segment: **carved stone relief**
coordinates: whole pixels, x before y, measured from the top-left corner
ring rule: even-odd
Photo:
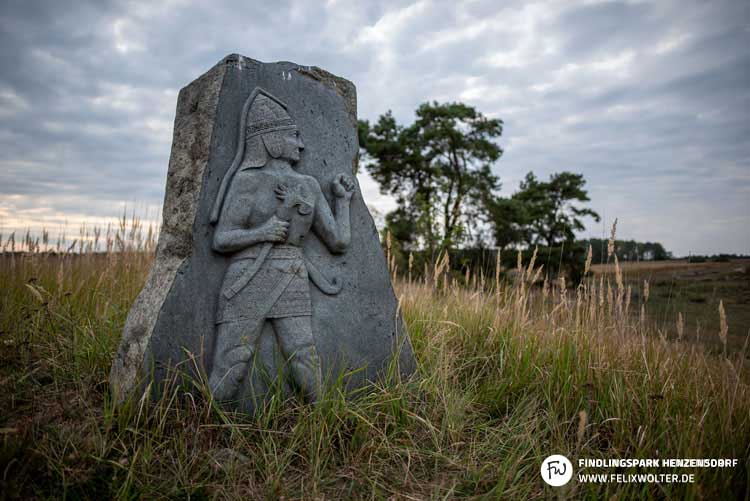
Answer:
[[[305,147],[298,130],[282,102],[261,88],[256,88],[248,98],[244,108],[240,130],[244,132],[244,141],[239,143],[234,162],[225,176],[212,211],[211,220],[216,226],[213,239],[213,250],[228,256],[230,263],[223,280],[218,304],[215,345],[209,386],[219,401],[230,401],[234,399],[256,350],[255,346],[265,322],[270,322],[283,355],[289,364],[294,382],[302,390],[309,401],[317,400],[323,380],[311,319],[310,281],[327,295],[341,292],[336,279],[328,280],[304,255],[302,244],[309,232],[315,232],[333,254],[346,252],[351,240],[349,206],[356,186],[350,177],[342,173],[332,181],[330,188],[336,202],[332,212],[317,180],[293,170]]]
[[[251,412],[276,389],[315,402],[328,382],[339,380],[349,389],[357,389],[384,375],[396,365],[402,375],[413,372],[415,365],[374,223],[363,201],[354,172],[358,153],[355,85],[319,68],[286,62],[263,63],[233,53],[182,90],[179,95],[160,236],[154,263],[147,282],[128,315],[119,351],[113,363],[110,380],[114,394],[120,400],[147,387],[157,392],[175,375],[207,381],[215,398],[238,410]]]

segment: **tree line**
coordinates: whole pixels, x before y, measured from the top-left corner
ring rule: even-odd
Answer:
[[[672,253],[666,250],[661,243],[655,242],[639,242],[632,240],[615,240],[615,253],[620,261],[635,261],[664,260],[673,258]],[[606,261],[607,257],[607,247],[608,241],[605,239],[597,239],[594,238],[584,241],[592,246],[592,262],[596,263]]]
[[[557,249],[560,256],[565,255],[564,248],[572,249],[575,243],[575,232],[584,230],[586,217],[598,223],[601,217],[585,204],[590,203],[583,175],[567,171],[552,173],[546,181],[529,172],[515,193],[507,197],[499,196],[500,179],[491,169],[504,152],[497,142],[503,132],[503,120],[486,116],[471,106],[457,102],[444,103],[428,102],[417,107],[414,123],[399,124],[390,110],[373,122],[358,121],[361,163],[380,186],[381,192],[394,197],[398,207],[385,216],[386,229],[401,250],[411,252],[420,251],[434,257],[444,250],[484,249],[493,245],[499,249],[543,247]],[[622,246],[628,256],[660,258],[667,255],[659,243],[631,246],[629,242]],[[576,260],[582,252],[575,252]]]
[[[410,125],[399,125],[390,111],[380,116],[376,123],[359,120],[359,138],[365,166],[384,192],[396,198],[397,209],[386,215],[386,225],[392,236],[409,248],[448,249],[459,245],[487,243],[486,233],[481,231],[483,225],[489,226],[493,243],[501,248],[516,244],[553,246],[574,238],[574,232],[584,228],[582,218],[587,215],[599,221],[599,215],[591,209],[576,204],[589,202],[582,175],[566,172],[552,174],[547,182],[539,179],[530,171],[517,192],[510,197],[500,197],[495,192],[500,189],[500,180],[490,169],[503,153],[496,141],[503,133],[503,120],[484,116],[473,107],[460,103],[423,103],[416,111],[416,120]]]

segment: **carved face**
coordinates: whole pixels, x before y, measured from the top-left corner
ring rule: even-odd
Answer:
[[[297,129],[292,129],[290,130],[286,130],[281,132],[283,140],[282,141],[282,152],[281,157],[287,159],[292,163],[297,163],[300,159],[300,152],[304,149],[304,145]]]

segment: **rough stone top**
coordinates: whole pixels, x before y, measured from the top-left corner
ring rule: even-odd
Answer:
[[[356,90],[354,83],[342,77],[333,74],[317,66],[309,66],[301,65],[288,61],[277,61],[273,63],[267,63],[247,57],[237,53],[231,53],[218,62],[216,66],[228,66],[243,70],[255,70],[259,65],[266,64],[276,64],[286,66],[300,74],[318,81],[334,90],[344,99],[346,108],[354,124],[356,125],[357,113]]]

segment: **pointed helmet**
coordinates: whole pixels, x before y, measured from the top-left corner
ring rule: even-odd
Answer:
[[[268,94],[259,94],[252,103],[248,111],[247,122],[245,130],[245,140],[249,139],[254,136],[270,132],[297,128],[295,124],[282,103]]]
[[[277,131],[295,129],[296,125],[287,111],[287,107],[283,102],[260,87],[256,87],[245,102],[240,119],[240,124],[237,151],[233,162],[223,178],[215,201],[212,209],[210,219],[211,223],[217,223],[225,196],[234,175],[241,165],[243,169],[263,167],[267,160],[265,134]]]

